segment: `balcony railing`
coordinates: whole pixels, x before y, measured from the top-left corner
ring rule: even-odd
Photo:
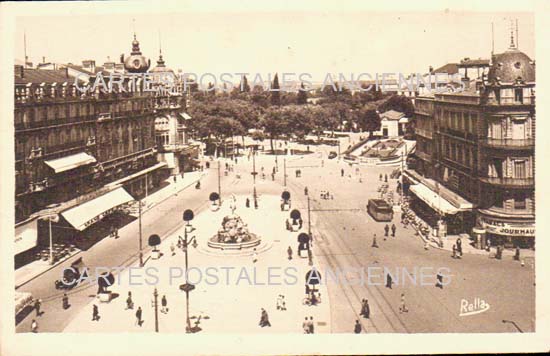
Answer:
[[[487,138],[482,141],[483,144],[488,147],[503,149],[529,149],[534,148],[535,143],[535,139],[503,139]]]
[[[52,119],[35,121],[29,122],[25,122],[15,123],[15,130],[19,131],[42,128],[67,124],[82,123],[88,123],[92,122],[96,119],[96,115],[82,115],[80,116],[68,117],[64,118]]]
[[[433,137],[433,131],[419,128],[415,128],[415,133],[420,136],[432,139]]]
[[[512,178],[508,177],[504,178],[496,177],[481,177],[480,180],[487,184],[499,186],[508,187],[527,188],[534,187],[534,178]]]

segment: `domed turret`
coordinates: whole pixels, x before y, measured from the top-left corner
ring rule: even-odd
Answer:
[[[512,35],[510,47],[506,52],[499,54],[492,55],[492,64],[489,70],[488,77],[489,84],[504,84],[525,83],[531,83],[535,82],[535,63],[524,53],[518,50],[514,43]]]
[[[143,56],[140,50],[139,42],[136,37],[134,32],[134,39],[132,43],[132,50],[131,55],[124,60],[124,66],[127,71],[131,73],[144,73],[149,69],[150,65],[150,60]]]

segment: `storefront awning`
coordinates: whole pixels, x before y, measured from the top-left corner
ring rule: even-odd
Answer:
[[[417,184],[409,187],[410,191],[432,208],[442,214],[447,214],[452,215],[457,213],[461,211],[466,211],[471,209],[465,208],[458,208],[423,184]]]
[[[25,251],[29,250],[37,245],[37,219],[33,219],[32,221],[16,225],[15,230],[15,255]]]
[[[81,231],[98,221],[118,207],[124,204],[134,200],[132,196],[126,192],[124,188],[120,187],[101,196],[85,203],[63,212],[60,214],[76,229]]]
[[[76,168],[78,167],[96,162],[96,159],[92,156],[84,152],[56,159],[43,161],[56,172],[54,173],[59,173]]]

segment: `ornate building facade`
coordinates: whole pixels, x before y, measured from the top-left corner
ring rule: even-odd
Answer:
[[[535,112],[535,63],[526,55],[517,49],[512,39],[510,47],[506,52],[493,55],[490,66],[480,62],[481,75],[478,80],[468,81],[464,91],[440,93],[431,96],[417,97],[415,105],[415,117],[417,125],[417,144],[414,169],[406,172],[411,187],[420,184],[428,187],[431,193],[421,194],[426,189],[412,188],[414,195],[432,208],[447,225],[453,225],[453,233],[471,233],[473,229],[480,239],[480,245],[484,245],[488,239],[494,244],[510,244],[533,247],[535,231],[534,164]],[[476,63],[468,62],[466,68],[474,68]]]
[[[54,214],[62,218],[54,225],[54,238],[72,238],[79,234],[84,234],[105,217],[132,198],[139,199],[160,184],[169,174],[166,163],[158,161],[155,122],[163,102],[173,100],[169,93],[158,91],[147,91],[128,80],[124,80],[121,89],[114,84],[112,92],[103,92],[100,85],[91,90],[82,91],[78,88],[93,87],[101,74],[104,79],[112,72],[141,74],[148,70],[151,62],[141,54],[139,43],[134,35],[131,55],[126,58],[122,57],[120,65],[109,61],[102,67],[96,67],[94,61],[84,61],[82,65],[59,65],[52,69],[38,69],[15,66],[15,108],[14,112],[16,189],[15,196],[16,234],[16,253],[28,255],[48,242],[48,229],[45,217]],[[103,206],[85,221],[71,221],[69,212],[98,199],[102,200]],[[60,224],[60,229],[55,230],[56,224]]]

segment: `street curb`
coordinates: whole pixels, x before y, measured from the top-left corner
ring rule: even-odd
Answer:
[[[68,259],[61,260],[54,264],[50,266],[50,267],[43,271],[38,274],[34,275],[34,276],[18,285],[14,285],[16,290],[21,287],[27,284],[38,277],[42,275],[61,264],[68,261],[74,257],[78,255],[84,251],[80,250],[75,253],[67,258]]]

